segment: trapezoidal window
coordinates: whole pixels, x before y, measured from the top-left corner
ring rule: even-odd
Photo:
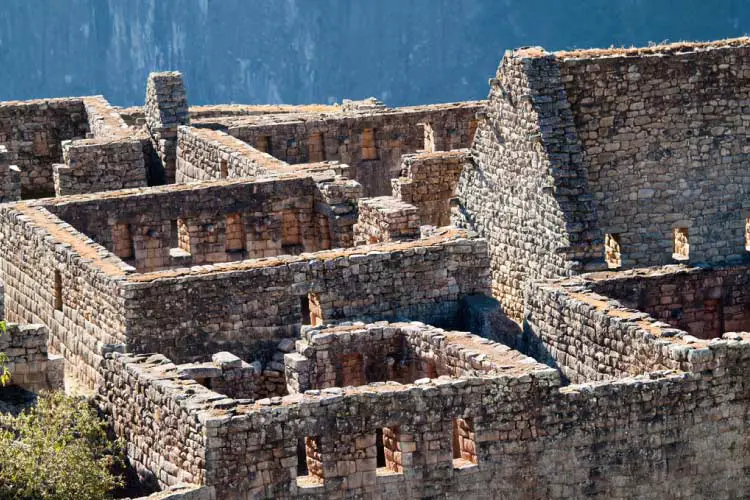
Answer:
[[[228,253],[239,253],[246,250],[246,235],[244,225],[241,214],[237,213],[226,215],[226,237],[225,248]]]
[[[375,129],[371,128],[367,128],[363,130],[361,138],[361,160],[377,160],[378,156],[375,137]]]
[[[301,487],[312,487],[320,485],[324,482],[324,475],[320,445],[320,437],[305,437],[304,440],[300,440],[297,447],[297,484]]]
[[[256,147],[259,151],[264,152],[271,155],[271,136],[260,136],[256,141]]]
[[[135,255],[134,242],[132,236],[130,224],[125,223],[118,223],[114,225],[112,232],[114,254],[121,259],[132,259]]]
[[[377,471],[377,475],[396,474],[403,473],[403,466],[402,449],[400,441],[400,426],[388,427],[376,430],[376,449]]]
[[[309,162],[320,162],[325,161],[325,151],[323,137],[322,133],[316,133],[310,135],[308,143],[308,158]]]
[[[453,460],[454,468],[460,468],[472,465],[476,465],[478,463],[473,419],[465,419],[457,418],[453,420]]]
[[[689,260],[689,237],[688,228],[673,228],[673,259],[680,261],[685,261]]]
[[[226,179],[228,176],[228,164],[227,160],[222,159],[220,165],[220,175],[221,179]]]
[[[622,263],[621,254],[620,234],[605,234],[605,260],[609,268],[614,269],[621,267]]]
[[[54,299],[53,297],[54,304],[54,308],[59,311],[63,311],[63,300],[62,281],[62,277],[60,271],[56,270],[54,272]]]
[[[436,151],[434,130],[431,123],[423,123],[422,125],[424,132],[424,144],[423,148],[425,152],[432,152]]]

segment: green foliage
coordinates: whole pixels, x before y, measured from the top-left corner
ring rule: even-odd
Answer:
[[[106,427],[95,411],[85,400],[69,397],[60,392],[41,394],[36,405],[16,417],[0,414],[0,499],[74,499],[79,500],[107,498],[113,488],[122,485],[122,480],[111,473],[113,466],[121,462],[121,443],[109,440],[106,431]]]
[[[10,372],[7,366],[9,362],[9,358],[5,352],[0,352],[0,386],[6,386],[10,382],[11,376]],[[7,333],[7,327],[5,321],[0,321],[0,335]]]

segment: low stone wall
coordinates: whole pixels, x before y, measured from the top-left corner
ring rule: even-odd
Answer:
[[[639,271],[622,275],[606,273],[585,275],[558,283],[534,284],[527,291],[525,331],[529,354],[559,367],[565,375],[574,381],[601,380],[642,374],[658,370],[674,370],[697,371],[710,362],[703,357],[712,344],[678,328],[682,322],[695,326],[694,319],[700,315],[700,328],[718,323],[715,317],[718,308],[712,306],[707,312],[703,298],[713,297],[714,290],[723,290],[721,295],[737,302],[728,303],[725,310],[729,312],[727,324],[740,327],[746,324],[747,305],[743,300],[745,293],[736,293],[746,288],[747,268],[729,268],[721,270],[675,268],[654,268],[650,272]],[[650,316],[651,312],[670,317],[663,320]],[[668,311],[685,311],[683,318]],[[641,304],[630,302],[642,300]],[[712,336],[720,337],[722,332]]]
[[[354,245],[364,245],[385,242],[414,239],[420,236],[420,220],[417,207],[390,196],[383,196],[374,198],[362,198],[358,200],[358,220],[354,227]]]
[[[302,256],[204,266],[197,268],[157,272],[133,276],[123,285],[128,315],[129,347],[137,352],[161,352],[179,362],[195,360],[209,352],[228,350],[248,361],[257,359],[265,346],[274,345],[283,338],[296,336],[301,324],[308,323],[316,316],[320,321],[354,319],[414,319],[440,325],[449,325],[455,322],[459,299],[462,295],[487,292],[487,274],[486,247],[482,240],[465,239],[463,233],[447,233],[428,239],[405,243],[322,252]]]
[[[128,127],[120,116],[101,95],[83,98],[92,138],[67,142],[62,145],[64,164],[54,165],[53,172],[56,196],[84,193],[115,190],[134,187],[143,187],[147,185],[146,169],[142,144],[138,132]]]
[[[404,202],[415,205],[418,209],[421,223],[438,227],[450,225],[451,213],[451,201],[455,198],[459,177],[462,171],[471,162],[468,150],[455,151],[404,155],[401,161],[401,170],[399,177],[391,180],[393,196]]]
[[[290,392],[302,392],[338,386],[353,386],[390,381],[410,383],[422,378],[435,378],[445,375],[455,377],[492,373],[502,373],[505,368],[516,365],[521,361],[533,364],[537,363],[506,346],[463,332],[447,331],[417,322],[407,323],[394,323],[380,322],[373,324],[358,323],[351,326],[324,326],[303,330],[302,340],[297,341],[296,352],[285,356],[286,376]]]
[[[62,356],[49,355],[47,351],[48,329],[43,325],[20,325],[12,323],[6,323],[5,331],[0,334],[0,352],[5,353],[8,358],[7,368],[11,376],[10,384],[19,386],[33,392],[48,389],[63,389],[63,360]]]
[[[62,152],[61,141],[85,138],[89,130],[83,98],[61,98],[59,99],[44,99],[20,102],[16,101],[0,102],[0,143],[8,148],[9,156],[9,164],[16,165],[20,170],[22,197],[27,198],[53,195],[54,186],[52,165],[62,160]]]
[[[237,139],[223,132],[182,126],[178,128],[177,144],[176,183],[181,184],[206,180],[214,180],[230,178],[255,177],[273,172],[291,172],[295,171],[288,164],[260,151]]]
[[[750,268],[746,265],[711,268],[689,268],[681,266],[670,266],[640,269],[636,271],[587,275],[592,291],[615,299],[625,305],[647,313],[657,319],[687,332],[696,337],[707,339],[719,337],[725,332],[750,331]]]
[[[146,186],[146,173],[141,142],[137,139],[127,140],[115,138],[78,140],[63,145],[63,164],[53,165],[55,192],[57,196],[106,191]]]
[[[226,396],[237,399],[249,399],[253,400],[286,395],[287,391],[284,377],[283,352],[277,351],[271,361],[264,364],[259,359],[249,364],[231,353],[223,352],[213,354],[211,362],[182,364],[177,367],[178,371],[184,376],[195,380],[211,390]],[[292,341],[285,341],[285,345],[293,346]]]

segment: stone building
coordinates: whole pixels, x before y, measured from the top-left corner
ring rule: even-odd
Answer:
[[[750,493],[748,420],[750,340],[748,150],[745,139],[750,95],[750,39],[644,47],[549,53],[538,47],[506,52],[485,101],[391,109],[374,99],[329,106],[191,106],[180,73],[151,74],[144,107],[116,109],[100,96],[0,104],[0,252],[5,318],[18,324],[7,341],[20,362],[16,383],[57,385],[63,359],[66,379],[93,397],[128,446],[128,458],[144,483],[162,491],[153,498],[557,498],[740,498]]]

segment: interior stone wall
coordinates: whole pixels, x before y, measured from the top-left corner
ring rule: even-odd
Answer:
[[[108,196],[95,195],[65,198],[47,203],[48,209],[80,231],[113,252],[116,248],[117,227],[127,227],[134,254],[126,258],[140,272],[214,262],[228,262],[245,258],[268,257],[283,254],[317,250],[321,239],[329,241],[329,233],[319,235],[314,224],[314,212],[317,187],[312,178],[296,176],[281,180],[270,179],[256,182],[251,179],[220,182],[198,186],[167,186],[141,191],[120,191]],[[227,251],[227,217],[239,215],[245,235],[244,251]],[[180,254],[176,259],[169,251],[179,247],[176,228],[181,220],[185,224],[189,248],[182,248],[188,255]],[[292,242],[284,239],[285,231],[294,231],[296,240]]]
[[[625,272],[591,280],[591,291],[616,299],[624,305],[647,313],[657,319],[687,332],[696,337],[707,339],[720,337],[727,332],[750,331],[750,269],[746,266],[707,268],[688,268],[676,266],[647,268],[636,272]]]
[[[722,263],[746,255],[744,231],[748,208],[743,202],[750,192],[750,179],[746,174],[750,151],[744,139],[750,118],[745,112],[750,93],[750,49],[747,45],[731,46],[719,43],[707,46],[689,46],[647,54],[611,54],[603,58],[584,53],[574,57],[561,56],[559,60],[560,76],[583,152],[583,160],[602,232],[619,235],[623,267],[672,264],[674,228],[688,228],[691,262]]]
[[[321,252],[300,257],[287,256],[261,262],[249,261],[135,275],[123,286],[128,317],[128,345],[136,352],[161,352],[179,363],[199,359],[207,352],[228,350],[248,361],[262,357],[264,352],[284,338],[297,336],[300,326],[310,320],[304,314],[305,307],[310,307],[310,294],[314,294],[321,320],[371,319],[384,320],[397,318],[419,320],[439,325],[449,325],[456,321],[459,300],[462,295],[488,292],[486,244],[481,240],[467,240],[460,234],[449,234],[415,242],[376,246]]]
[[[19,102],[15,101],[0,102],[0,145],[5,145],[10,153],[10,164],[18,166],[20,170],[22,197],[29,198],[54,195],[54,186],[52,165],[62,161],[62,150],[61,141],[85,138],[89,130],[84,104],[82,98],[61,98],[59,99],[45,99]]]
[[[424,123],[430,123],[434,132],[437,150],[461,149],[470,146],[476,126],[475,114],[483,108],[484,102],[461,103],[404,108],[321,114],[300,114],[296,115],[196,121],[195,126],[223,129],[243,141],[289,164],[306,163],[316,161],[338,161],[352,166],[352,178],[362,183],[365,196],[390,195],[390,179],[399,176],[401,155],[425,149]]]

